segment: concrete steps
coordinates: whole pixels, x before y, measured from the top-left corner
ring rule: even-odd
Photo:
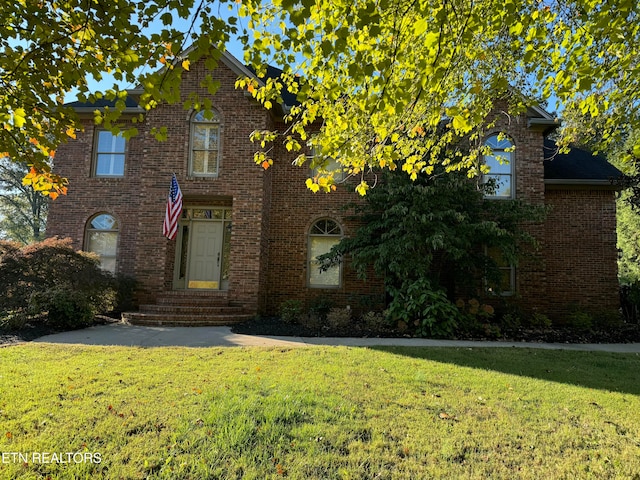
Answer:
[[[123,320],[133,325],[156,326],[227,326],[243,322],[255,317],[255,313],[248,312],[240,306],[234,305],[227,299],[227,292],[201,292],[169,291],[159,296],[155,304],[141,304],[138,312],[126,312],[122,314]]]

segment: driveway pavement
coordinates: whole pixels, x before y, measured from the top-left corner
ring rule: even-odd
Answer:
[[[355,346],[415,346],[438,347],[527,347],[531,348],[600,351],[627,353],[640,353],[640,343],[630,344],[564,344],[486,341],[465,341],[404,338],[348,338],[326,337],[287,337],[246,335],[233,333],[230,327],[148,327],[116,323],[91,327],[86,329],[66,332],[44,336],[32,341],[38,343],[133,346],[150,347],[173,346],[198,347],[225,346],[275,346],[304,347],[320,345]]]

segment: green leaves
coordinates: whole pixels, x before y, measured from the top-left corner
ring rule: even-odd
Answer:
[[[603,136],[611,145],[629,127],[640,126],[637,104],[640,94],[640,19],[637,5],[632,2],[501,0],[481,0],[474,2],[435,2],[348,0],[317,2],[313,0],[243,1],[236,5],[239,19],[219,17],[218,2],[185,0],[137,2],[130,0],[115,0],[108,2],[37,2],[5,3],[0,8],[4,24],[0,25],[0,150],[17,159],[28,154],[37,168],[47,165],[58,144],[68,139],[67,131],[78,126],[74,112],[61,106],[72,90],[84,98],[90,98],[89,79],[110,77],[123,84],[142,85],[141,106],[148,110],[164,102],[201,105],[218,87],[210,77],[203,79],[207,95],[180,92],[182,77],[199,59],[212,69],[228,39],[239,32],[247,61],[261,74],[268,62],[284,69],[280,79],[270,78],[259,84],[252,79],[240,79],[236,87],[245,89],[267,109],[274,109],[286,91],[297,94],[300,104],[287,115],[285,131],[277,132],[290,152],[300,148],[290,141],[290,132],[322,149],[357,174],[395,167],[399,159],[413,158],[413,168],[406,170],[411,177],[441,162],[450,170],[473,169],[477,153],[458,155],[455,146],[461,137],[481,135],[482,126],[496,99],[507,99],[510,116],[553,99],[565,105],[575,104],[591,117],[612,116]],[[114,126],[123,111],[123,98],[117,95],[117,107],[95,118]],[[192,28],[188,33],[173,27],[182,20]],[[447,131],[438,128],[445,115],[450,122]],[[155,31],[146,30],[156,20]],[[424,133],[415,136],[418,126]]]

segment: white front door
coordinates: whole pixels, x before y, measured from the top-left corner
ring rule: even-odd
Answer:
[[[223,230],[223,224],[219,222],[203,221],[192,221],[189,242],[189,255],[186,287],[190,289],[220,289],[220,276],[222,260]]]

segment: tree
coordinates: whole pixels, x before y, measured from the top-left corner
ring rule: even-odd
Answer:
[[[392,315],[409,322],[420,321],[422,333],[430,335],[449,335],[459,314],[453,303],[456,299],[482,297],[501,290],[502,277],[497,260],[516,265],[525,245],[535,242],[522,226],[524,222],[541,221],[544,215],[544,208],[531,206],[521,201],[496,201],[483,198],[493,187],[491,183],[481,184],[469,180],[463,172],[445,173],[444,167],[438,166],[435,175],[419,174],[413,182],[403,171],[387,172],[378,186],[367,194],[364,204],[355,211],[362,225],[353,237],[345,238],[329,253],[320,258],[325,268],[346,259],[362,278],[373,270],[384,279],[386,290],[391,299],[389,307]],[[503,259],[496,259],[492,251],[501,252]]]
[[[113,102],[113,106],[96,114],[96,121],[116,130],[119,114],[125,107],[126,90],[122,85],[140,85],[144,92],[140,105],[149,108],[161,101],[176,101],[181,71],[189,69],[189,59],[178,58],[185,48],[185,42],[195,42],[190,58],[194,60],[208,54],[212,67],[232,28],[231,22],[222,21],[213,9],[221,3],[189,0],[152,0],[141,2],[130,0],[65,0],[40,2],[21,0],[16,2],[3,2],[0,11],[3,20],[0,27],[0,152],[16,161],[29,156],[31,171],[24,179],[36,189],[54,198],[66,192],[66,181],[51,172],[51,161],[59,144],[75,136],[76,128],[82,128],[73,110],[64,105],[66,95],[73,91],[82,100],[96,101],[105,98]],[[93,79],[99,80],[106,76],[113,78],[114,87],[103,92],[91,92],[89,86]],[[190,21],[183,30],[171,26],[181,19]],[[198,20],[201,34],[196,39],[192,24]],[[129,136],[137,133],[134,127],[124,133]],[[157,32],[149,28],[154,22],[160,26]]]
[[[37,154],[28,182],[54,196],[65,191],[64,181],[50,174],[47,161],[58,144],[74,134],[79,125],[72,111],[62,107],[63,95],[76,88],[81,99],[94,100],[105,97],[115,102],[115,107],[96,113],[96,120],[115,130],[127,91],[117,86],[105,92],[88,92],[88,79],[111,73],[116,80],[140,86],[142,107],[151,108],[162,101],[179,102],[179,77],[193,63],[205,57],[211,68],[231,35],[238,34],[245,47],[245,59],[262,76],[268,61],[284,68],[280,79],[239,79],[237,87],[246,88],[268,109],[275,104],[284,88],[298,95],[300,103],[287,114],[287,130],[256,132],[253,137],[261,146],[254,160],[266,169],[273,161],[269,154],[270,141],[283,141],[290,150],[300,150],[307,142],[318,154],[312,162],[325,164],[329,157],[336,159],[349,174],[362,178],[357,191],[364,195],[369,187],[363,175],[369,170],[403,168],[414,180],[421,173],[432,174],[437,164],[444,164],[448,171],[467,170],[471,177],[481,172],[482,130],[496,99],[507,99],[511,115],[520,111],[528,104],[543,104],[551,98],[595,118],[605,115],[604,143],[616,142],[623,126],[639,126],[640,66],[636,53],[640,44],[639,6],[632,0],[505,0],[491,0],[434,2],[409,0],[372,1],[242,0],[228,4],[237,12],[225,18],[221,12],[226,0],[77,1],[65,0],[57,2],[22,2],[0,6],[4,21],[0,29],[0,123],[0,147],[17,159],[26,145]],[[333,175],[321,175],[307,181],[310,190],[332,190]],[[192,96],[185,101],[186,108],[210,109],[208,99]],[[462,137],[466,137],[473,148],[464,153],[450,147]],[[185,31],[172,27],[180,19],[187,21]],[[153,33],[145,28],[154,23],[160,27]],[[631,150],[640,158],[640,143]],[[216,85],[208,81],[209,92],[215,92]],[[566,148],[569,136],[559,142]]]
[[[34,190],[31,185],[24,185],[22,180],[28,169],[27,163],[14,163],[5,158],[0,160],[0,235],[6,240],[11,240],[26,244],[39,241],[44,238],[49,201],[47,197]]]

